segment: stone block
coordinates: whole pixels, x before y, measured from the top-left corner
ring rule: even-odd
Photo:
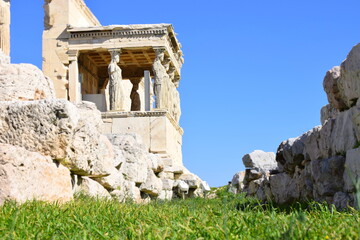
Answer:
[[[66,202],[73,199],[70,171],[63,166],[55,163],[49,158],[38,153],[29,151],[23,148],[6,144],[0,144],[0,204],[3,204],[7,200],[13,200],[22,203],[28,200],[38,200],[52,202]]]
[[[74,186],[74,193],[77,194],[83,194],[91,197],[100,198],[110,199],[112,197],[111,196],[107,190],[100,184],[96,181],[87,177],[82,176],[78,176]],[[76,176],[73,177],[76,178]]]
[[[359,188],[360,186],[360,148],[355,148],[357,149],[351,149],[346,152],[346,156],[345,167],[343,175],[344,185],[344,190],[347,192],[354,192],[358,189],[356,189],[356,185],[357,183]]]

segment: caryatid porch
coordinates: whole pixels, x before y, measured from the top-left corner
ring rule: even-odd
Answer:
[[[167,110],[172,116],[178,120],[179,116],[174,112],[174,101],[178,100],[176,88],[180,79],[180,71],[183,61],[181,49],[172,27],[170,24],[154,24],[150,25],[117,25],[105,27],[73,28],[68,29],[69,35],[69,49],[67,53],[69,57],[69,97],[71,101],[77,101],[82,100],[84,94],[99,94],[104,93],[109,81],[109,88],[111,85],[111,80],[115,81],[109,71],[111,63],[119,61],[120,74],[115,72],[113,73],[124,80],[130,80],[133,86],[140,84],[145,90],[150,82],[145,76],[145,81],[142,81],[144,74],[154,79],[154,85],[151,89],[155,95],[157,109]],[[132,109],[125,103],[113,103],[109,102],[107,110],[114,111],[129,111]],[[141,96],[142,109],[147,111],[151,110],[150,92],[146,92],[147,96]],[[115,100],[120,101],[122,97],[129,100],[131,94],[127,94]],[[117,89],[113,89],[108,95],[117,95]],[[119,83],[127,82],[118,79]],[[117,86],[121,92],[121,87]],[[117,61],[113,58],[119,58]]]
[[[177,89],[180,78],[180,72],[183,61],[181,47],[170,24],[152,24],[150,25],[118,25],[68,29],[69,36],[67,53],[69,61],[68,84],[68,95],[70,100],[75,102],[83,100],[94,101],[102,112],[105,125],[104,133],[128,132],[142,134],[143,141],[149,148],[151,152],[167,154],[176,162],[181,163],[181,148],[182,130],[178,125],[181,112],[180,107],[180,98]]]

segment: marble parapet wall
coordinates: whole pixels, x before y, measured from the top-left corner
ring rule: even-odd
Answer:
[[[149,112],[112,112],[102,113],[102,118],[104,123],[102,133],[105,134],[132,133],[138,134],[143,140],[145,146],[152,153],[169,156],[177,165],[183,165],[182,160],[182,149],[181,151],[183,130],[167,111],[151,111]]]

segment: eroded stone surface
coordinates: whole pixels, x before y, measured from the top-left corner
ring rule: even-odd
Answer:
[[[30,100],[51,99],[55,99],[55,93],[52,81],[48,78],[44,76],[40,69],[33,65],[29,64],[0,64],[0,101]]]
[[[113,166],[113,155],[111,147],[106,138],[101,136],[97,124],[100,121],[100,114],[93,105],[92,110],[87,109],[87,110],[82,109],[82,105],[77,106],[65,100],[39,100],[41,101],[7,102],[0,102],[0,142],[23,147],[28,150],[38,152],[62,163],[70,169],[71,171],[80,175],[95,176],[105,176],[109,174]],[[93,122],[90,120],[96,115],[99,121]],[[88,119],[89,114],[94,116]],[[87,111],[92,113],[83,114]],[[90,103],[86,105],[89,108]]]
[[[112,197],[109,193],[102,185],[95,181],[89,178],[90,177],[79,176],[75,182],[74,189],[74,193],[77,194],[83,194],[91,197],[102,198],[110,199]]]
[[[260,150],[256,150],[251,153],[243,156],[242,160],[246,168],[248,168],[259,171],[260,172],[266,172],[271,170],[275,170],[277,167],[277,163],[275,160],[275,154],[272,152],[265,152]]]
[[[53,162],[50,157],[47,157],[35,152],[31,152],[21,147],[14,146],[7,144],[0,144],[0,204],[7,200],[15,200],[22,203],[28,200],[37,200],[55,202],[65,202],[70,200],[73,198],[70,174],[69,170],[63,166]]]
[[[341,73],[340,68],[339,66],[335,66],[327,72],[324,78],[323,82],[323,86],[325,91],[327,95],[328,100],[331,106],[339,110],[343,110],[348,108],[343,99],[339,89],[338,83]]]
[[[357,100],[360,96],[360,74],[359,76],[360,68],[360,44],[358,44],[352,48],[347,57],[342,63],[340,67],[340,77],[337,84],[342,98],[347,107],[350,108],[356,104]]]

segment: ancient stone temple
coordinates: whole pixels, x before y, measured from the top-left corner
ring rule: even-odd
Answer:
[[[184,61],[182,56],[181,45],[177,39],[172,24],[118,25],[102,26],[82,0],[45,0],[45,20],[43,38],[43,72],[53,80],[57,97],[76,102],[84,100],[94,102],[102,113],[104,124],[103,133],[136,133],[141,136],[149,151],[170,159],[178,165],[182,165],[181,147],[183,131],[179,125],[180,112],[180,98],[177,89],[181,74],[181,68]]]

